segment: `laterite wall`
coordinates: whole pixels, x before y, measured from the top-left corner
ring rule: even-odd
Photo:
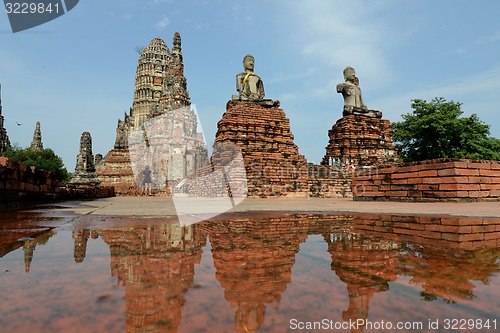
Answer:
[[[460,159],[437,159],[433,160],[403,164],[396,166],[383,166],[358,172],[353,178],[352,185],[354,200],[409,201],[500,201],[500,161],[480,161]]]

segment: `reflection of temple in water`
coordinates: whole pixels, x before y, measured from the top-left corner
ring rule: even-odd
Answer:
[[[229,220],[213,222],[199,226],[209,234],[217,280],[225,290],[224,294],[231,307],[236,308],[234,320],[235,330],[239,332],[251,332],[258,331],[264,322],[265,317],[266,305],[279,303],[281,298],[291,280],[291,274],[295,261],[295,256],[299,252],[300,244],[306,240],[309,234],[337,231],[347,223],[345,217],[304,214],[282,215],[257,219],[236,217]],[[334,220],[338,223],[324,223]]]
[[[342,312],[342,318],[345,322],[351,320],[355,322],[359,319],[367,320],[369,316],[369,309],[370,301],[375,293],[389,290],[389,286],[388,282],[396,280],[399,271],[398,254],[398,244],[381,240],[372,240],[363,238],[349,230],[345,230],[343,234],[323,234],[325,241],[328,245],[328,251],[331,255],[332,261],[331,265],[332,269],[347,286],[349,301],[348,309]],[[352,329],[351,332],[363,332],[361,325],[356,329]]]
[[[176,224],[165,224],[138,228],[99,230],[99,235],[110,246],[111,260],[111,274],[125,287],[126,317],[127,332],[175,332],[181,321],[186,292],[193,286],[194,276],[194,265],[200,262],[203,247],[206,242],[206,236],[193,226],[183,228]]]
[[[72,237],[74,241],[74,258],[75,262],[80,263],[84,261],[87,249],[87,244],[91,234],[90,230],[86,229],[83,229],[79,230],[73,230],[72,233]]]
[[[321,235],[327,246],[329,256],[326,260],[333,271],[346,286],[349,302],[335,304],[342,313],[342,320],[376,320],[377,310],[373,309],[370,319],[370,306],[381,300],[399,301],[394,283],[404,286],[414,296],[413,300],[459,302],[474,300],[477,283],[489,284],[492,275],[500,273],[500,248],[482,248],[471,251],[436,244],[414,235],[406,236],[393,230],[384,232],[364,229],[359,226],[411,223],[411,218],[396,216],[348,216],[313,214],[271,213],[253,213],[250,218],[246,215],[235,213],[215,217],[211,221],[182,228],[177,224],[165,224],[165,220],[141,220],[137,223],[130,219],[116,228],[91,230],[81,229],[72,231],[74,261],[83,267],[89,239],[101,238],[109,246],[111,257],[111,273],[124,288],[126,313],[125,319],[128,332],[151,331],[178,331],[184,313],[192,313],[192,309],[185,304],[187,291],[193,288],[195,265],[200,262],[207,233],[210,239],[216,279],[224,291],[224,299],[234,311],[234,331],[251,332],[269,329],[274,319],[272,309],[278,309],[283,296],[293,279],[292,270],[301,245],[311,235]],[[31,264],[37,257],[34,253],[36,247],[48,241],[56,232],[52,231],[33,238],[27,238],[16,243],[16,248],[23,247],[25,271],[29,273]],[[202,295],[217,295],[211,289]],[[384,294],[389,298],[379,297],[391,288],[393,292]],[[308,312],[306,303],[300,311]],[[399,304],[390,304],[394,308]]]

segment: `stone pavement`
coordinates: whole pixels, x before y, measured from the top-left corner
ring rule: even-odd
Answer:
[[[294,212],[335,213],[383,213],[387,214],[453,216],[476,217],[487,217],[500,218],[500,202],[465,202],[461,203],[453,202],[425,203],[381,202],[364,202],[354,201],[349,198],[295,198],[261,199],[247,198],[239,205],[228,211],[233,212],[281,211]],[[156,217],[175,216],[176,212],[172,198],[160,197],[117,197],[81,202],[71,202],[71,210],[78,214],[105,216],[130,216],[151,218]],[[210,213],[228,204],[215,199],[203,199],[179,198],[178,200],[191,208],[198,207],[198,214]]]

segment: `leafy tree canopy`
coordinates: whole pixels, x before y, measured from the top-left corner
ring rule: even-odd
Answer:
[[[402,115],[403,121],[393,123],[394,131],[393,138],[399,151],[400,156],[406,161],[418,161],[439,158],[463,158],[479,160],[500,160],[500,140],[490,136],[489,126],[481,121],[476,114],[466,117],[460,117],[463,113],[461,109],[461,103],[446,100],[441,97],[428,102],[420,99],[413,100],[411,105],[413,112]]]
[[[55,154],[52,149],[44,149],[40,151],[37,151],[30,148],[21,148],[17,146],[14,146],[3,154],[5,156],[24,163],[31,166],[35,166],[37,169],[50,171],[55,175],[55,179],[61,182],[66,182],[70,180],[70,175],[65,167],[61,158]]]

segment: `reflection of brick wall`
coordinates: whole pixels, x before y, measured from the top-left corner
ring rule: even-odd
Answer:
[[[388,166],[362,171],[353,178],[354,200],[374,200],[415,201],[467,201],[500,200],[500,161],[480,161],[452,159],[438,159],[393,166]]]
[[[410,283],[418,286],[422,289],[421,294],[425,300],[433,300],[437,297],[453,301],[470,300],[474,300],[474,290],[479,280],[488,285],[491,278],[492,273],[499,271],[499,265],[496,259],[500,253],[499,249],[491,248],[472,251],[458,251],[454,249],[443,247],[428,247],[405,245],[400,253],[399,258],[401,265],[401,274],[411,277]],[[449,261],[452,256],[453,260]]]
[[[432,245],[452,246],[467,249],[474,249],[484,247],[495,247],[500,246],[500,220],[491,218],[443,217],[414,216],[380,215],[365,214],[354,217],[354,231],[367,235],[382,237],[386,239],[400,242],[403,241],[412,241],[420,243]]]

